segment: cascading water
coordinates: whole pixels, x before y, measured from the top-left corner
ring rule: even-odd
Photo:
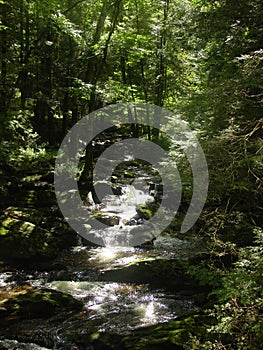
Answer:
[[[67,313],[62,318],[39,321],[29,320],[24,320],[15,334],[20,331],[25,339],[30,339],[26,345],[23,340],[19,344],[13,340],[0,340],[0,344],[10,349],[20,348],[29,350],[50,348],[49,342],[53,342],[52,349],[87,349],[76,345],[80,341],[85,344],[87,334],[107,333],[123,335],[148,326],[166,322],[197,308],[192,295],[195,291],[181,293],[179,288],[189,288],[179,279],[174,281],[176,274],[168,264],[174,259],[185,259],[195,254],[189,242],[176,238],[172,238],[168,235],[158,236],[152,247],[138,248],[125,246],[125,240],[134,229],[145,230],[145,226],[136,215],[138,206],[155,200],[149,193],[149,184],[142,179],[142,181],[120,184],[122,195],[109,195],[103,199],[103,206],[99,206],[100,213],[109,217],[118,217],[117,224],[110,227],[105,231],[94,229],[94,233],[103,238],[105,247],[94,247],[78,246],[69,251],[62,252],[48,268],[41,271],[21,268],[15,271],[6,269],[0,275],[0,286],[7,291],[25,284],[38,288],[46,288],[70,294],[83,302],[84,310],[74,315]],[[171,277],[167,277],[164,271],[167,267]],[[94,211],[98,208],[94,205],[87,209]],[[40,327],[42,334],[41,342],[39,344]],[[33,345],[37,343],[42,346]]]
[[[127,239],[135,224],[139,229],[142,228],[142,220],[135,220],[134,218],[137,213],[136,209],[142,204],[150,203],[154,201],[154,197],[153,197],[146,192],[138,188],[133,185],[128,184],[121,187],[122,193],[120,196],[113,195],[109,195],[104,198],[103,204],[104,204],[100,211],[103,214],[105,214],[110,217],[118,217],[118,224],[103,230],[91,230],[90,233],[93,234],[100,235],[103,240],[105,246],[108,247],[124,246],[128,243]],[[137,187],[141,186],[142,188],[142,183],[137,183]]]

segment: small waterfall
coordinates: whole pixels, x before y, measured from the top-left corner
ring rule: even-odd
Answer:
[[[114,195],[107,195],[104,199],[103,208],[100,209],[101,213],[109,217],[118,217],[118,224],[107,228],[102,230],[92,230],[96,235],[100,235],[106,247],[110,247],[127,246],[129,241],[129,236],[132,229],[134,229],[134,226],[141,226],[143,231],[143,221],[135,219],[137,213],[136,209],[142,204],[146,204],[154,201],[154,198],[150,195],[142,190],[135,187],[134,185],[129,184],[122,187],[122,194],[118,196]]]

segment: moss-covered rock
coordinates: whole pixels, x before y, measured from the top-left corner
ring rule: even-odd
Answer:
[[[46,348],[31,342],[29,343],[25,343],[19,342],[15,340],[6,339],[2,339],[1,341],[0,339],[0,350],[19,350],[50,350]]]
[[[143,204],[139,206],[136,210],[139,218],[141,218],[147,220],[151,219],[153,215],[154,215],[158,208],[158,204],[154,203],[150,203],[148,204]]]
[[[83,304],[69,295],[64,293],[47,289],[39,289],[26,285],[21,287],[8,290],[4,290],[0,292],[1,299],[0,304],[0,314],[1,318],[0,325],[4,325],[17,322],[24,319],[48,318],[62,312],[69,311],[77,311],[82,309]]]
[[[102,223],[108,226],[114,226],[119,224],[120,218],[118,216],[114,215],[109,215],[109,214],[97,211],[92,214],[93,217]]]
[[[190,349],[192,336],[198,339],[207,338],[206,324],[212,322],[200,312],[196,314],[190,314],[186,317],[182,317],[176,320],[165,323],[139,329],[135,330],[124,336],[107,332],[101,333],[97,332],[89,335],[88,343],[93,345],[94,349],[107,349],[122,350],[126,349],[133,350],[177,350]]]
[[[58,252],[62,249],[68,248],[77,243],[77,235],[64,220],[51,210],[49,212],[36,210],[37,209],[16,207],[12,206],[5,209],[2,216],[0,216],[0,256],[6,259],[30,259],[35,257],[42,258],[48,258],[55,257]]]
[[[30,222],[14,218],[15,217],[5,216],[5,215],[0,218],[0,256],[4,258],[15,259],[29,259],[36,256],[43,257],[51,257],[55,256],[57,249],[55,241],[50,232]]]
[[[123,267],[116,268],[111,270],[103,271],[100,277],[101,280],[105,281],[144,284],[148,284],[152,287],[159,288],[163,288],[175,291],[177,290],[187,294],[193,295],[205,291],[207,287],[199,287],[195,278],[188,275],[183,263],[179,260],[156,259],[148,260],[142,259],[141,261],[137,261]]]
[[[123,340],[123,345],[122,345],[124,349],[149,350],[155,350],[168,349],[174,350],[185,349],[185,346],[189,340],[190,336],[196,335],[199,338],[203,337],[206,333],[205,326],[205,317],[201,314],[193,314],[186,317],[173,321],[167,323],[149,327],[141,330],[135,331],[132,336],[128,335]]]
[[[127,178],[134,178],[135,176],[135,171],[131,169],[124,171],[124,177]]]

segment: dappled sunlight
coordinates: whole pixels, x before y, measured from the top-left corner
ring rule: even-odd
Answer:
[[[144,320],[145,320],[148,321],[146,320],[154,321],[156,317],[155,316],[155,311],[154,302],[152,301],[146,306]]]
[[[111,262],[115,260],[118,255],[118,250],[117,248],[109,247],[103,247],[99,249],[96,254],[89,259],[97,261],[100,262]]]
[[[119,333],[125,332],[129,329],[136,329],[143,326],[148,326],[168,321],[175,318],[189,310],[192,310],[196,308],[191,300],[179,298],[175,298],[175,296],[163,291],[152,291],[145,285],[138,285],[114,282],[110,283],[100,282],[93,282],[57,281],[45,284],[46,287],[68,293],[83,301],[87,312],[86,316],[89,322],[99,322],[98,330],[103,331],[118,330]]]
[[[133,262],[137,260],[138,257],[136,256],[135,252],[135,248],[127,247],[99,247],[90,250],[90,255],[89,259],[91,263],[97,264],[100,268],[104,268],[111,267],[116,265],[123,264],[123,260],[127,259],[127,263]]]
[[[90,290],[94,289],[94,285],[92,282],[78,281],[54,281],[46,284],[46,287],[57,290],[59,291],[68,293],[74,296],[74,297],[83,298],[87,296]]]
[[[159,311],[156,306],[156,304],[154,300],[151,300],[151,301],[143,303],[141,303],[138,305],[137,306],[137,311],[140,317],[140,322],[142,326],[154,324],[158,319],[158,311]],[[153,299],[153,295],[152,297],[151,295],[149,299]]]

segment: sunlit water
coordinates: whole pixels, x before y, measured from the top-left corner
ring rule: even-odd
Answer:
[[[100,230],[98,229],[91,229],[89,234],[102,238],[104,245],[109,247],[124,246],[128,245],[131,230],[136,226],[138,228],[144,230],[144,226],[137,223],[137,225],[133,226],[128,224],[137,214],[136,209],[142,204],[152,203],[154,199],[147,191],[147,184],[142,181],[138,181],[131,184],[121,185],[122,190],[122,194],[118,196],[114,195],[108,195],[103,198],[103,206],[98,210],[103,214],[105,214],[109,217],[118,217],[119,220],[119,224],[114,226],[105,228]],[[96,205],[87,208],[92,211],[97,209]]]
[[[127,185],[122,187],[122,195],[118,196],[112,195],[108,195],[105,199],[104,203],[105,207],[100,210],[109,214],[116,214],[123,220],[129,220],[133,218],[136,214],[136,207],[142,204],[153,202],[154,198],[148,194],[139,189],[135,188],[134,185]]]
[[[110,228],[111,235],[103,237],[107,247],[90,248],[78,246],[69,251],[61,253],[53,264],[61,267],[43,271],[6,271],[0,274],[0,287],[9,289],[17,284],[16,280],[19,278],[19,284],[28,283],[36,287],[43,287],[67,293],[82,301],[84,305],[84,310],[77,320],[66,319],[61,326],[62,335],[69,328],[79,327],[85,329],[92,326],[95,332],[112,332],[120,334],[125,334],[139,328],[169,321],[198,308],[191,297],[171,292],[161,288],[153,289],[147,284],[104,282],[100,280],[101,273],[117,269],[125,271],[125,267],[142,262],[148,262],[160,259],[166,260],[175,259],[183,260],[194,254],[193,246],[186,241],[164,235],[158,236],[152,248],[145,249],[130,247],[116,247],[116,235],[122,230],[128,232],[133,226],[125,226],[124,222],[133,218],[136,213],[136,206],[154,200],[145,190],[145,186],[140,187],[126,184],[123,188],[123,195],[118,197],[109,195],[106,199],[106,204],[102,211],[110,215],[118,215],[120,219],[120,225]],[[28,344],[27,348],[22,344],[20,349],[28,349],[45,350],[45,348]],[[14,350],[16,344],[9,342],[9,348]]]
[[[88,311],[87,316],[91,322],[96,323],[98,331],[114,331],[118,333],[125,333],[130,330],[135,329],[139,327],[152,325],[161,322],[165,322],[196,308],[192,300],[186,299],[176,299],[174,295],[160,291],[150,291],[146,285],[137,285],[117,283],[85,282],[59,281],[55,281],[44,285],[50,288],[68,293],[84,301],[85,306]]]
[[[191,297],[187,297],[160,289],[152,289],[146,284],[104,282],[97,280],[100,272],[123,268],[140,261],[151,261],[157,259],[168,259],[177,255],[183,257],[189,255],[189,243],[175,239],[171,239],[168,245],[168,238],[156,241],[156,248],[145,250],[137,248],[121,248],[99,247],[90,249],[86,247],[76,247],[69,252],[65,252],[58,257],[57,262],[66,269],[56,271],[29,273],[24,276],[24,281],[36,287],[43,287],[64,292],[70,294],[76,298],[83,301],[86,312],[82,317],[82,322],[93,326],[98,331],[111,331],[121,334],[142,327],[169,321],[197,308]],[[0,273],[0,285],[8,288],[15,284],[12,272]],[[166,251],[162,248],[166,245]]]

